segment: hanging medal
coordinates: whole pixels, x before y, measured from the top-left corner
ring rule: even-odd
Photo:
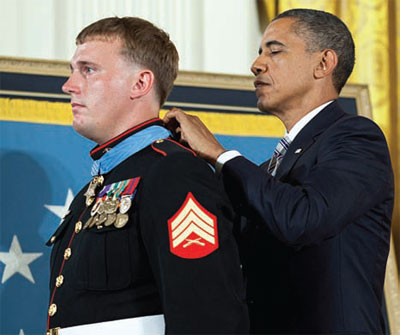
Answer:
[[[84,226],[84,229],[88,229],[95,226],[100,229],[114,225],[117,228],[122,228],[128,223],[129,219],[128,212],[132,207],[133,199],[136,194],[136,189],[140,181],[140,177],[129,179],[106,185],[102,188],[90,212],[91,216]],[[93,197],[96,186],[89,186],[87,196]],[[93,185],[99,184],[99,180],[93,181]]]
[[[104,181],[104,177],[100,175],[94,177],[93,178],[90,183],[87,190],[84,194],[85,198],[86,198],[85,203],[88,208],[93,202],[96,194],[96,188],[102,185]]]

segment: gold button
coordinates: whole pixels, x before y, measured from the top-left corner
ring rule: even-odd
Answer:
[[[163,139],[159,139],[155,141],[157,142],[155,143],[161,143],[165,141]]]
[[[53,304],[50,305],[48,312],[49,316],[54,316],[56,314],[57,310],[57,305],[53,303]]]
[[[71,248],[66,248],[68,249],[65,249],[64,255],[64,259],[67,260],[71,257],[71,252],[72,254]]]
[[[75,233],[79,234],[78,233],[82,230],[82,222],[80,221],[78,221],[75,226]]]
[[[64,278],[63,275],[59,275],[56,279],[56,287],[60,287],[63,283],[64,282]]]
[[[58,327],[56,328],[48,329],[46,333],[46,335],[59,335],[60,329],[60,327]]]
[[[56,236],[52,236],[50,240],[51,243],[54,243],[56,239]]]

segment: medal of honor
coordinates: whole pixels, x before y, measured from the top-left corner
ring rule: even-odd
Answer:
[[[102,176],[95,176],[90,183],[87,190],[84,194],[85,198],[86,198],[85,203],[87,207],[91,205],[93,203],[96,192],[95,192],[97,187],[102,185],[104,181],[104,177]]]
[[[84,194],[84,195],[86,198],[90,197],[94,197],[95,195],[95,190],[93,186],[92,182],[91,182],[88,187],[87,191]]]
[[[100,186],[104,183],[104,177],[101,175],[97,175],[99,176],[95,176],[93,179],[93,180],[96,185],[97,186],[95,187]]]
[[[86,197],[85,203],[88,208],[93,202],[94,200],[94,197]]]

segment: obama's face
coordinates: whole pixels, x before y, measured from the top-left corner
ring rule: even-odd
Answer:
[[[313,53],[308,52],[305,40],[298,36],[292,29],[292,23],[296,20],[291,18],[281,18],[271,23],[265,30],[259,51],[259,55],[254,62],[251,69],[256,78],[254,82],[258,99],[258,108],[262,111],[277,114],[291,109],[299,104],[314,83],[313,78],[313,71],[316,59]]]

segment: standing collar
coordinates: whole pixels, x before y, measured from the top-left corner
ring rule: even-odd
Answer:
[[[148,146],[155,141],[168,138],[171,134],[165,127],[153,124],[145,128],[141,127],[140,130],[134,133],[132,131],[129,136],[109,150],[98,159],[93,161],[91,172],[92,176],[106,174],[116,167],[118,165],[136,153]]]
[[[95,147],[90,151],[90,155],[93,160],[97,160],[99,159],[112,148],[119,144],[127,138],[136,133],[149,127],[154,125],[163,126],[162,120],[158,118],[153,118],[142,123],[134,126],[103,144]]]

